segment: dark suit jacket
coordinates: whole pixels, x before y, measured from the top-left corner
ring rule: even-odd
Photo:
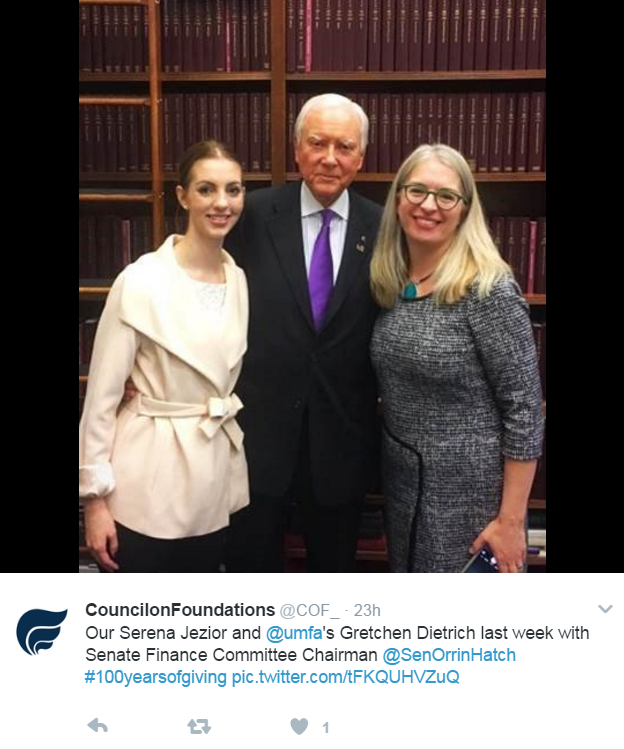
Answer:
[[[336,506],[359,500],[370,486],[371,468],[375,466],[376,424],[375,410],[376,388],[369,357],[369,342],[377,311],[369,289],[369,264],[381,216],[381,207],[350,190],[350,212],[343,257],[323,328],[317,334],[312,321],[302,237],[299,182],[249,193],[242,219],[224,244],[246,272],[249,288],[250,314],[248,347],[236,391],[245,406],[237,417],[244,432],[252,492],[279,497],[286,493],[296,468],[304,413],[308,414],[310,461],[315,496],[319,505]]]

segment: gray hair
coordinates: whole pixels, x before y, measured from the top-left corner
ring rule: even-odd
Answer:
[[[335,108],[340,107],[345,109],[355,116],[359,120],[361,138],[360,143],[361,152],[364,152],[368,144],[369,122],[367,115],[362,108],[355,102],[342,95],[332,93],[318,95],[313,97],[306,102],[301,109],[296,119],[294,127],[294,141],[297,146],[300,142],[304,123],[306,118],[312,110],[327,108]]]

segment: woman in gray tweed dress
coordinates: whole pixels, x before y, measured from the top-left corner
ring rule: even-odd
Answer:
[[[525,525],[527,502],[542,444],[541,392],[535,348],[527,306],[507,264],[501,258],[489,234],[472,174],[462,154],[445,145],[422,145],[403,163],[390,189],[371,266],[371,284],[374,297],[382,308],[372,336],[371,355],[380,385],[384,424],[384,493],[387,500],[386,517],[391,569],[396,572],[460,572],[471,554],[487,544],[496,557],[501,572],[522,572],[526,556]]]

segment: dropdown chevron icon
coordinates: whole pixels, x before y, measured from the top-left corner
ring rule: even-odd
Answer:
[[[599,607],[604,613],[608,613],[608,612],[612,607],[612,605],[610,605],[606,608],[605,608],[601,605],[599,605]]]

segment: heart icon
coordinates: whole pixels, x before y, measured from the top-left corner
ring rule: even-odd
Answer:
[[[296,719],[292,719],[290,724],[293,730],[296,734],[301,735],[307,728],[308,724],[308,720],[304,718],[300,720]]]

